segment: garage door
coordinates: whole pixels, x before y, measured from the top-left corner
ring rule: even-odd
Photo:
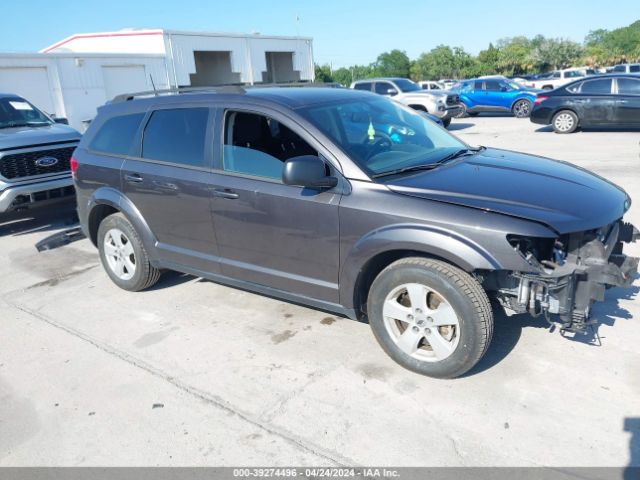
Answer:
[[[55,113],[54,105],[46,67],[0,67],[0,92],[5,93],[13,93],[24,97],[40,109],[48,113]]]
[[[132,65],[128,66],[102,66],[106,98],[106,100],[111,100],[116,96],[125,93],[130,93],[149,90],[146,77],[145,69],[144,65]]]

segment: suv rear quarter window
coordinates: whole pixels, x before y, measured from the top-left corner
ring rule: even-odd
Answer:
[[[153,112],[144,130],[142,156],[144,158],[169,162],[177,164],[201,167],[205,167],[205,142],[209,109],[204,107],[186,108],[159,110]]]
[[[114,117],[106,121],[98,131],[89,146],[89,149],[99,152],[116,155],[126,155],[130,153],[132,143],[141,122],[144,117],[144,113],[137,113],[135,114],[123,115]]]

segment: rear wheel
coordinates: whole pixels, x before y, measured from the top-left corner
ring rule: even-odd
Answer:
[[[101,262],[105,270],[113,282],[121,288],[130,291],[139,291],[148,288],[158,282],[161,272],[150,264],[149,259],[142,242],[133,226],[122,213],[115,213],[105,218],[100,224],[98,231],[98,245]]]
[[[552,120],[552,124],[553,128],[556,133],[565,134],[572,133],[577,129],[579,122],[577,115],[573,111],[565,110],[559,112],[555,114]]]
[[[370,290],[368,302],[369,323],[377,340],[388,355],[405,368],[424,375],[440,378],[452,378],[462,375],[474,366],[484,354],[491,340],[493,325],[492,310],[486,294],[478,282],[467,273],[445,262],[419,257],[412,257],[396,261],[381,272],[375,280]]]
[[[512,108],[513,115],[517,118],[525,118],[529,116],[531,111],[531,102],[524,99],[516,101]]]

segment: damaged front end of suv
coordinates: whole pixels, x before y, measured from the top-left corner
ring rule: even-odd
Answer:
[[[612,287],[623,287],[631,285],[638,270],[639,258],[623,255],[623,244],[639,240],[640,232],[632,225],[619,220],[600,228],[561,235],[557,238],[530,238],[508,235],[507,240],[516,252],[521,255],[532,268],[527,272],[494,272],[484,279],[485,288],[494,291],[498,300],[508,314],[529,313],[535,317],[543,315],[551,325],[559,324],[562,332],[585,333],[588,327],[596,323],[590,316],[592,302],[604,300],[605,290]],[[556,319],[549,314],[557,315]]]

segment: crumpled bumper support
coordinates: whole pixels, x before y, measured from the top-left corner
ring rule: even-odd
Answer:
[[[535,315],[552,313],[559,316],[561,329],[570,332],[584,332],[588,326],[594,323],[590,319],[590,307],[594,301],[603,301],[606,289],[613,287],[627,287],[632,284],[638,272],[640,258],[627,256],[622,253],[623,244],[633,242],[640,238],[640,232],[630,224],[620,222],[614,226],[606,239],[594,238],[582,243],[567,257],[567,261],[550,273],[540,274],[516,274],[520,279],[518,290],[517,305]]]

